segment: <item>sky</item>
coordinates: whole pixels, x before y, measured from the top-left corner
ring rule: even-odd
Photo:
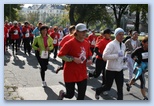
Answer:
[[[26,8],[33,5],[34,4],[24,4],[25,9]]]

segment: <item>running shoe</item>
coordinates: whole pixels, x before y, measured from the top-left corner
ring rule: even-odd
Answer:
[[[98,96],[95,92],[95,96],[96,100],[99,100],[99,94]]]
[[[107,96],[108,94],[107,90],[106,92],[105,90],[103,93],[104,96]]]
[[[42,81],[42,87],[46,87],[47,85],[45,81]]]
[[[126,88],[129,93],[131,87],[127,82],[126,84],[127,88]]]
[[[145,96],[143,100],[148,100],[147,96],[146,98]]]
[[[58,100],[63,100],[64,96],[64,91],[62,90],[60,90],[58,98]]]

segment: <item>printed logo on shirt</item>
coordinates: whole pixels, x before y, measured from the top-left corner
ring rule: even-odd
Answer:
[[[18,30],[14,30],[14,35],[17,35],[18,34]]]
[[[86,52],[84,47],[80,47],[81,49],[80,57],[78,57],[82,60],[81,64],[82,63],[86,60]]]
[[[57,44],[57,37],[56,35],[53,41],[53,44]]]

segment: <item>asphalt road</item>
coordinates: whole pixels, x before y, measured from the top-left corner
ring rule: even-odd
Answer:
[[[23,49],[21,49],[18,53],[18,55],[13,56],[12,53],[11,49],[8,49],[8,50],[4,56],[4,86],[16,86],[17,88],[16,92],[17,92],[19,96],[23,98],[23,100],[57,100],[58,94],[59,94],[59,90],[63,89],[65,92],[65,89],[63,79],[63,70],[62,70],[57,74],[56,75],[55,71],[61,64],[61,60],[57,56],[56,60],[52,59],[53,58],[53,54],[51,54],[49,62],[48,69],[46,72],[46,76],[45,78],[47,83],[47,87],[43,88],[41,85],[41,80],[38,63],[34,55],[34,51],[30,56],[24,54]],[[125,83],[128,81],[128,70],[124,71],[124,76],[125,80],[123,88],[124,100],[142,100],[143,98],[140,91],[140,81],[137,81],[132,87],[130,92],[127,92]],[[85,100],[96,100],[95,97],[95,88],[100,86],[101,84],[101,76],[98,78],[94,78],[88,79],[88,84],[86,93]],[[117,95],[116,92],[116,87],[115,83],[114,83],[111,89],[106,96],[102,94],[101,95],[99,100],[116,100]],[[148,94],[148,73],[145,74],[146,84],[146,90]],[[94,70],[95,66],[94,64],[86,69],[90,70]],[[71,100],[76,100],[77,93],[77,89],[75,95]],[[68,99],[63,99],[66,100],[70,100]]]

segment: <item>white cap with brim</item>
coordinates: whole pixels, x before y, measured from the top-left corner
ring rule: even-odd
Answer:
[[[119,33],[123,32],[124,34],[124,30],[121,28],[116,28],[114,32],[114,36],[116,37]]]
[[[15,21],[14,20],[13,24],[17,24],[19,22]]]
[[[85,24],[81,23],[80,23],[76,25],[75,28],[76,30],[81,31],[87,31],[89,29],[87,29]]]

